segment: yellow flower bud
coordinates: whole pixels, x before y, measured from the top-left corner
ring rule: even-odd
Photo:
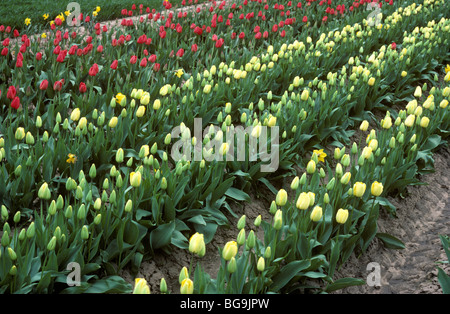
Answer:
[[[347,221],[349,213],[348,214],[348,210],[344,209],[340,208],[336,214],[336,222],[340,224],[344,224]]]
[[[367,131],[367,130],[369,126],[369,122],[366,120],[364,120],[361,124],[360,126],[360,130],[363,131]]]
[[[356,182],[353,187],[353,195],[357,197],[362,197],[364,195],[366,188],[366,184],[362,182]]]
[[[205,248],[204,235],[197,232],[191,236],[189,243],[189,251],[202,257],[204,253]]]
[[[310,160],[307,165],[307,171],[309,174],[313,174],[315,172],[316,168],[316,164],[314,160]]]
[[[225,244],[222,254],[222,257],[227,261],[231,260],[237,253],[238,250],[237,243],[236,241],[230,241]]]
[[[79,108],[75,108],[72,112],[70,116],[70,119],[73,121],[78,121],[80,117],[80,110]]]
[[[277,194],[276,197],[276,204],[279,206],[284,206],[286,204],[287,200],[287,193],[284,189],[280,189]]]
[[[323,213],[322,207],[318,206],[315,206],[311,213],[310,218],[311,220],[315,222],[319,221],[322,217]]]
[[[135,187],[139,187],[141,183],[141,178],[142,180],[141,174],[138,170],[137,172],[131,172],[130,175],[130,182],[131,186]]]
[[[404,124],[408,127],[412,127],[414,124],[415,120],[415,116],[414,114],[410,114],[406,119]]]
[[[51,197],[51,193],[46,182],[44,182],[41,186],[39,190],[38,191],[38,196],[40,199],[49,200]]]
[[[136,117],[140,118],[141,117],[145,114],[146,107],[142,105],[140,106],[139,106],[136,112]]]
[[[371,194],[374,196],[379,196],[381,195],[383,191],[383,187],[382,183],[376,181],[372,183],[371,188]]]
[[[310,198],[306,192],[301,192],[299,196],[296,203],[296,207],[299,209],[306,210],[310,205]]]
[[[135,285],[133,290],[133,294],[150,294],[150,288],[147,282],[144,278],[136,278],[135,281]]]
[[[15,139],[20,141],[21,140],[25,137],[26,134],[24,129],[23,127],[19,127],[19,129],[18,127],[15,133]]]
[[[118,118],[114,116],[115,117],[112,117],[109,123],[109,127],[111,128],[115,128],[116,127],[118,122]]]
[[[421,118],[420,125],[421,127],[426,128],[428,127],[430,120],[428,117],[425,116]]]
[[[261,272],[263,272],[265,268],[265,261],[263,257],[261,257],[258,259],[257,266],[257,270]]]
[[[180,294],[193,294],[194,289],[194,285],[192,280],[188,278],[187,278],[182,281],[180,289]]]
[[[368,85],[371,86],[373,86],[375,83],[375,78],[371,77],[368,81]]]

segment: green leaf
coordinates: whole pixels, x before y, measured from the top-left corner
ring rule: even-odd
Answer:
[[[291,280],[303,270],[309,267],[311,263],[309,260],[302,260],[296,261],[291,262],[282,268],[278,274],[273,277],[273,282],[270,288],[270,291],[277,292],[281,289]]]
[[[241,190],[237,189],[233,187],[230,187],[225,193],[225,195],[238,201],[250,201],[250,197],[248,194]]]
[[[171,243],[172,233],[174,232],[175,228],[175,221],[166,224],[160,225],[155,229],[150,232],[150,236],[149,236],[151,248],[154,250],[161,248],[170,244]]]
[[[448,276],[440,267],[436,267],[438,268],[438,280],[441,286],[442,290],[444,294],[450,294],[450,276]]]
[[[403,249],[405,248],[405,244],[400,240],[393,236],[386,233],[377,233],[376,236],[378,238],[383,242],[386,248],[395,249]]]
[[[355,278],[351,278],[345,277],[347,278],[343,278],[339,279],[332,283],[327,286],[325,290],[326,292],[330,292],[345,288],[350,286],[361,285],[365,284],[366,283],[364,280]]]

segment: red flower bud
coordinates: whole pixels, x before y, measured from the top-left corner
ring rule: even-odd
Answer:
[[[48,87],[48,82],[45,78],[40,84],[39,89],[42,90],[46,90]]]
[[[11,107],[17,110],[20,106],[20,101],[19,97],[15,97],[11,103]]]
[[[85,84],[86,83],[80,82],[79,89],[80,93],[85,93],[87,90],[87,88]]]

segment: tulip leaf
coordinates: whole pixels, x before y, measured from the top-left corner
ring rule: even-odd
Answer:
[[[402,241],[395,237],[389,234],[385,233],[378,233],[377,232],[376,237],[381,240],[386,248],[393,249],[403,249],[405,248],[405,244]]]
[[[230,187],[225,193],[225,195],[238,201],[250,201],[250,197],[248,194],[241,190],[237,189],[233,187]]]
[[[350,286],[360,285],[364,285],[366,283],[364,280],[355,278],[350,278],[346,277],[348,278],[343,278],[339,279],[328,285],[325,289],[326,292],[332,292],[338,290],[343,289]]]
[[[277,274],[272,278],[273,282],[271,286],[270,285],[270,290],[274,292],[278,292],[280,290],[291,280],[296,276],[303,270],[307,268],[311,265],[311,262],[307,260],[300,260],[291,262],[283,267],[278,274]]]
[[[159,249],[164,247],[170,244],[171,242],[172,235],[175,229],[175,221],[172,221],[172,222],[165,224],[160,225],[155,229],[150,232],[149,241],[150,239],[150,245],[153,250]]]

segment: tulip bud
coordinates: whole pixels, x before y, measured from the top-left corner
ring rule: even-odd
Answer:
[[[192,280],[188,278],[187,278],[182,281],[180,289],[180,294],[193,294],[194,288],[193,284],[194,285]]]
[[[229,261],[236,255],[238,250],[237,244],[238,243],[234,241],[230,241],[226,243],[222,252],[222,257],[225,259],[223,260]]]
[[[55,249],[56,245],[56,240],[57,240],[56,236],[53,236],[50,241],[49,241],[47,246],[47,250],[52,251]]]
[[[348,217],[348,210],[344,209],[340,208],[336,214],[336,222],[340,224],[344,224],[347,221]]]
[[[311,213],[310,218],[311,220],[315,222],[319,221],[322,217],[323,211],[322,212],[322,207],[318,206],[315,206]]]
[[[231,274],[235,272],[237,269],[237,265],[235,257],[232,257],[228,263],[227,267],[227,271]]]
[[[307,168],[307,173],[312,174],[316,171],[316,162],[314,160],[310,160],[307,165],[306,170]]]
[[[248,249],[252,249],[255,246],[256,242],[255,235],[253,230],[250,230],[249,234],[247,238],[246,245]]]
[[[144,278],[136,278],[134,288],[132,294],[150,294],[150,288],[147,282]]]
[[[284,189],[280,189],[276,196],[276,204],[279,206],[284,206],[286,204],[287,200],[287,193]]]
[[[261,257],[258,259],[257,266],[257,270],[261,272],[263,272],[265,268],[265,261],[263,257]]]
[[[160,291],[162,294],[166,294],[168,290],[167,288],[167,284],[164,278],[162,278],[160,282]]]
[[[25,131],[23,127],[20,127],[16,129],[15,135],[15,139],[20,141],[21,140],[25,137]]]
[[[81,230],[81,239],[83,240],[87,240],[89,238],[89,234],[88,227],[85,225],[84,225]]]
[[[274,220],[273,227],[275,230],[280,230],[282,226],[282,212],[281,210],[277,210],[274,216]]]
[[[371,194],[374,196],[379,196],[381,195],[383,191],[383,187],[382,183],[376,181],[372,183],[371,190]]]
[[[130,185],[136,188],[137,186],[138,188],[141,184],[142,176],[141,178],[141,174],[138,170],[137,172],[131,172],[130,175]]]
[[[243,245],[245,242],[246,237],[246,233],[244,228],[242,228],[238,234],[236,242],[239,246]]]
[[[124,152],[122,148],[119,148],[116,153],[116,162],[120,163],[123,162],[124,158]]]
[[[125,205],[125,210],[124,208],[125,212],[127,212],[128,213],[132,211],[132,200],[128,200],[126,204]]]
[[[39,190],[38,191],[38,196],[40,199],[49,200],[51,197],[51,193],[46,182],[44,182],[41,186]]]
[[[94,219],[94,223],[95,225],[99,225],[101,222],[102,215],[101,214],[97,214],[95,218]]]
[[[362,197],[364,195],[366,188],[366,184],[361,182],[356,182],[353,187],[353,195],[357,197]]]
[[[189,276],[188,269],[184,266],[181,270],[179,276],[179,283],[181,284],[184,279],[189,278]]]
[[[340,181],[342,185],[343,184],[345,185],[348,184],[351,178],[351,174],[350,172],[346,172],[342,177]]]

